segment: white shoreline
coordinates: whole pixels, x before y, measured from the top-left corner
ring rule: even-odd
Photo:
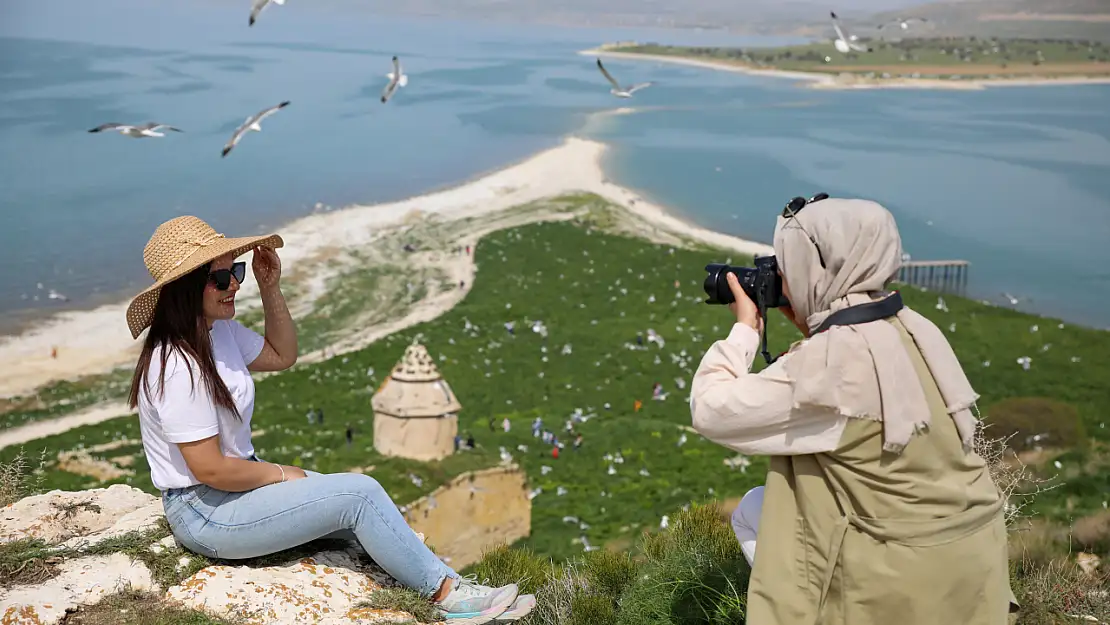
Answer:
[[[622,52],[602,49],[580,50],[581,55],[608,57],[639,61],[654,61],[750,75],[807,82],[807,87],[813,89],[847,90],[852,89],[932,89],[955,90],[981,90],[986,88],[1100,85],[1110,84],[1110,78],[1078,77],[1027,79],[965,79],[903,78],[897,77],[873,79],[852,77],[843,79],[836,75],[784,70],[766,70],[721,62],[674,56]]]
[[[747,254],[773,254],[770,246],[695,226],[670,214],[665,208],[643,200],[635,192],[608,182],[600,164],[607,145],[571,136],[560,145],[511,166],[456,187],[395,202],[373,205],[356,205],[340,210],[306,216],[275,229],[287,243],[279,252],[287,272],[337,249],[354,249],[376,238],[383,231],[398,225],[412,211],[437,214],[444,219],[460,219],[485,215],[545,198],[581,191],[596,193],[662,229],[699,241]],[[103,373],[135,362],[141,341],[132,340],[125,322],[126,301],[83,311],[65,312],[21,334],[0,339],[0,398],[29,394],[50,382]],[[244,300],[257,299],[257,286],[247,280],[240,295]],[[58,359],[50,358],[51,346],[58,346]],[[34,423],[4,433],[35,427]],[[434,317],[447,309],[432,311]]]

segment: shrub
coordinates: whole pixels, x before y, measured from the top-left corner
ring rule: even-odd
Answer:
[[[42,469],[46,462],[46,453],[44,448],[36,469],[32,469],[30,463],[22,450],[9,462],[0,464],[0,507],[5,507],[37,491],[42,480]]]
[[[528,547],[512,548],[505,545],[501,545],[483,551],[482,559],[473,565],[470,570],[481,583],[497,587],[516,582],[522,593],[534,593],[557,573],[550,559],[538,556]]]
[[[720,523],[715,505],[696,505],[676,514],[669,530],[644,537],[642,548],[647,558],[647,563],[620,600],[619,623],[630,625],[691,625],[696,624],[721,625],[742,623],[745,615],[745,599],[750,569],[734,535],[727,525]]]
[[[1105,511],[1081,518],[1074,523],[1072,530],[1073,541],[1078,548],[1095,553],[1110,560],[1110,511]]]
[[[1037,448],[1067,448],[1081,446],[1087,439],[1077,409],[1069,403],[1042,397],[1014,397],[995,403],[988,412],[987,420],[991,425],[992,435],[1008,438],[1008,445],[1016,451],[1020,452]]]

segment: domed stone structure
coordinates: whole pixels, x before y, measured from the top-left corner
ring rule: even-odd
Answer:
[[[462,407],[423,345],[413,344],[408,347],[403,356],[374,396],[371,402],[374,413],[374,443],[376,450],[384,455],[404,457],[424,461],[439,460],[453,453],[457,428],[457,413]]]

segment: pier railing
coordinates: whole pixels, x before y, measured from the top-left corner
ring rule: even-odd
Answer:
[[[959,294],[963,294],[966,290],[970,263],[964,260],[938,260],[936,261],[909,261],[902,264],[897,280],[900,282],[933,290]]]

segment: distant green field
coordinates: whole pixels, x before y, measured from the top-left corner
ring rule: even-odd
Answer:
[[[701,287],[706,262],[729,260],[729,253],[678,249],[599,231],[586,222],[529,225],[488,235],[477,245],[478,278],[466,298],[448,313],[347,355],[259,380],[254,423],[258,453],[266,459],[330,473],[368,465],[398,503],[408,502],[463,471],[494,465],[503,446],[526,471],[532,488],[543,488],[534,500],[532,536],[524,541],[540,553],[561,559],[583,551],[573,540],[585,535],[592,544],[627,548],[644,528],[658,528],[661,518],[691,501],[737,497],[764,480],[766,460],[754,458],[745,472],[725,465],[735,454],[682,429],[689,425],[688,384],[705,350],[732,326],[726,307],[704,305]],[[1110,334],[945,295],[948,311],[937,310],[937,295],[904,288],[906,301],[945,329],[978,392],[986,415],[999,399],[1042,395],[1075,405],[1092,443],[1064,458],[1067,484],[1043,497],[1037,506],[1063,521],[1100,510],[1110,488],[1110,472],[1103,446],[1109,443]],[[425,344],[461,401],[460,430],[473,433],[480,449],[428,464],[382,457],[373,451],[370,397],[414,338]],[[61,451],[139,436],[135,418],[121,418],[28,443],[26,452]],[[95,455],[104,459],[129,456],[134,476],[113,480],[152,490],[141,447],[133,444]],[[568,444],[557,460],[531,434],[529,425],[537,415]],[[46,488],[80,489],[104,484],[49,467],[44,478]],[[799,334],[776,314],[770,323],[772,352],[782,351]],[[563,426],[576,409],[595,416],[576,428],[585,436],[583,448],[574,452]],[[652,328],[666,341],[634,350],[636,335]],[[305,414],[313,406],[325,409],[325,425],[308,425]],[[357,428],[355,444],[348,449],[342,437],[347,421]],[[664,402],[650,399],[655,381],[669,393]],[[577,195],[575,202],[603,207],[602,199]],[[529,328],[538,319],[547,327],[547,339]],[[0,463],[9,461],[18,449],[0,449]],[[1015,362],[1024,355],[1033,357],[1028,372]],[[512,420],[509,434],[499,428],[504,416]],[[421,488],[409,481],[409,472],[424,479]],[[576,516],[588,529],[562,519]],[[604,459],[620,453],[623,464]],[[514,335],[506,330],[504,323],[515,322]],[[636,399],[644,403],[639,413],[632,408]],[[749,261],[733,254],[732,263]]]
[[[965,39],[906,39],[898,41],[866,40],[861,42],[872,47],[872,52],[855,52],[845,55],[835,49],[831,41],[795,46],[768,48],[685,47],[648,44],[609,47],[609,51],[686,57],[735,63],[758,68],[831,73],[849,72],[900,75],[985,77],[991,75],[1002,77],[1035,76],[1093,75],[1110,75],[1110,44],[1094,41],[997,40],[969,38]]]

